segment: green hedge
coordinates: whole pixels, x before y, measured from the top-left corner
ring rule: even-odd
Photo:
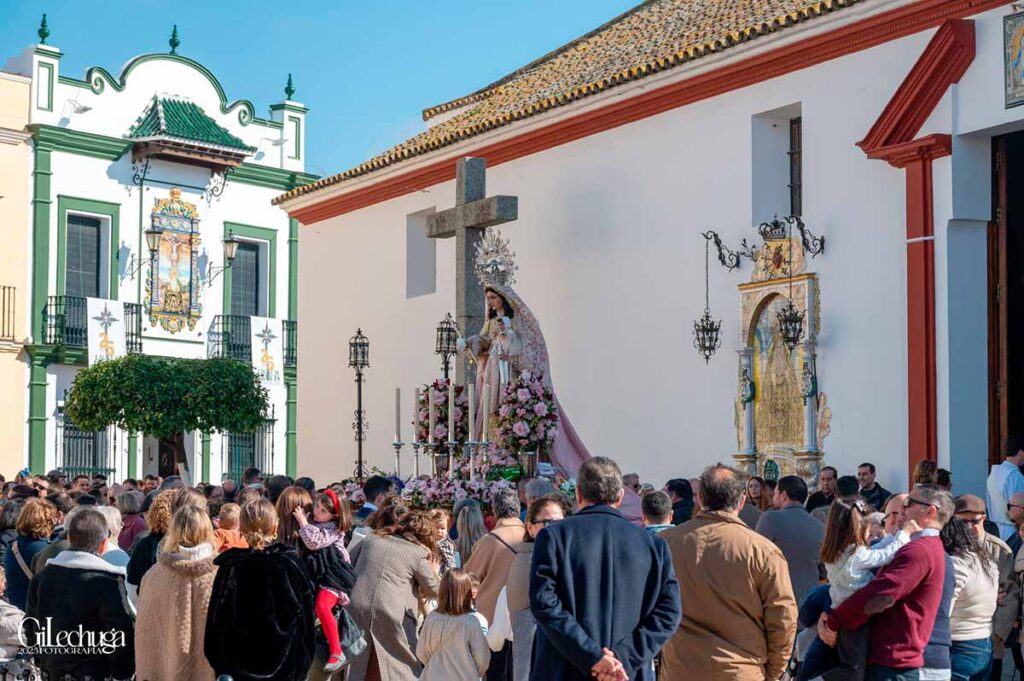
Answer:
[[[66,416],[82,431],[96,431],[115,425],[129,432],[164,437],[187,431],[245,433],[254,431],[262,425],[269,409],[267,393],[251,365],[227,358],[201,359],[168,358],[134,354],[98,363],[78,372],[65,404]]]

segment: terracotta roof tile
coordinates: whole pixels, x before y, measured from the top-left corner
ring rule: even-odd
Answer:
[[[636,80],[831,11],[856,4],[859,0],[648,0],[611,21],[479,91],[423,111],[425,120],[446,111],[464,108],[442,122],[354,168],[291,191],[276,198],[274,204],[366,174],[597,93],[620,84]]]

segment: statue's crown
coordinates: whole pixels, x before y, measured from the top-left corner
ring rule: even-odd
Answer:
[[[502,238],[499,230],[493,227],[486,230],[483,237],[476,247],[474,269],[478,278],[483,285],[497,285],[507,287],[514,284],[517,267],[514,260],[516,254],[510,249],[508,240]]]

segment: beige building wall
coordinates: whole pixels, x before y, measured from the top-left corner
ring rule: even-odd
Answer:
[[[25,128],[28,121],[30,98],[30,82],[28,78],[0,72],[0,234],[3,240],[0,248],[0,365],[0,472],[9,480],[27,462],[25,453],[27,374],[23,345],[28,331],[28,319],[30,263],[31,150]]]

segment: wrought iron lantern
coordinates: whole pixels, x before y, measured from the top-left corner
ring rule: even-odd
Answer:
[[[458,328],[450,313],[439,323],[436,329],[436,335],[435,354],[442,356],[442,368],[445,379],[449,378],[451,358],[457,353]]]
[[[155,257],[155,255],[159,248],[163,230],[156,227],[151,227],[144,231],[146,242],[151,258]]]
[[[235,259],[240,242],[231,235],[223,239],[223,248],[226,261],[230,262]]]
[[[710,358],[721,345],[720,333],[721,321],[714,321],[711,316],[709,306],[709,245],[712,238],[708,233],[703,235],[705,239],[705,306],[703,315],[700,320],[694,322],[694,346],[704,358],[707,364]]]
[[[787,347],[791,351],[800,343],[803,337],[803,326],[806,313],[797,309],[791,296],[784,307],[777,314],[780,336]]]
[[[791,220],[785,235],[789,246],[788,259],[789,293],[787,303],[777,315],[780,336],[791,353],[803,338],[803,327],[805,316],[805,312],[798,310],[794,303],[793,298],[792,241],[791,235],[793,222]]]
[[[369,367],[369,342],[366,336],[362,334],[361,329],[357,329],[357,334],[352,337],[349,342],[349,366],[358,370]]]

